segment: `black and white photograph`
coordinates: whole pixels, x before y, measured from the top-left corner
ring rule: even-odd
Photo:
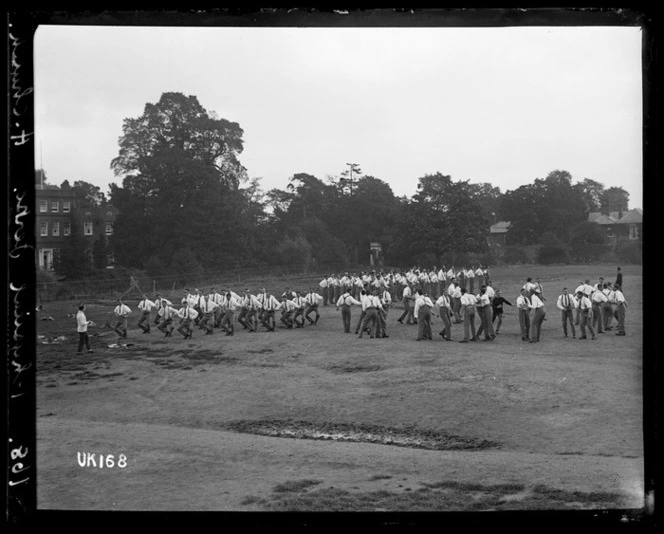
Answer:
[[[251,512],[251,516],[272,512],[539,512],[621,512],[623,521],[643,521],[651,505],[645,464],[643,263],[644,167],[644,28],[633,12],[602,20],[528,16],[527,10],[499,10],[495,18],[442,10],[288,11],[275,9],[240,15],[164,18],[164,13],[47,19],[33,37],[34,127],[27,146],[34,150],[34,331],[36,508],[45,511]],[[24,93],[15,59],[9,91],[17,110]]]

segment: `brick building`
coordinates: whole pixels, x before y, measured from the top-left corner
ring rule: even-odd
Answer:
[[[593,212],[589,214],[588,220],[603,227],[610,243],[614,246],[623,241],[642,242],[642,210],[636,208],[625,212],[612,212],[605,214],[598,212]]]
[[[63,189],[57,186],[36,183],[36,263],[40,269],[52,270],[55,258],[66,239],[75,234],[83,238],[91,263],[92,259],[91,249],[94,242],[103,234],[107,239],[113,234],[113,227],[118,211],[115,207],[109,205],[99,207],[91,205],[72,188]],[[107,269],[113,267],[113,250],[109,248],[109,252],[106,264]]]

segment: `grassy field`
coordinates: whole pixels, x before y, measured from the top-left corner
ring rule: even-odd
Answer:
[[[232,338],[217,332],[209,337],[196,330],[192,340],[139,332],[132,318],[126,347],[118,346],[115,334],[99,326],[91,329],[94,354],[76,355],[76,324],[67,314],[75,313],[77,302],[47,302],[38,322],[37,367],[38,509],[112,510],[387,511],[562,510],[643,507],[641,268],[624,266],[624,291],[628,304],[625,337],[604,333],[596,341],[564,338],[555,299],[564,285],[574,289],[581,279],[615,278],[615,265],[494,268],[493,283],[513,305],[526,276],[541,277],[548,306],[540,344],[521,342],[516,311],[507,305],[503,328],[495,341],[461,344],[441,339],[416,343],[416,327],[397,324],[400,304],[388,314],[388,339],[361,339],[343,332],[340,315],[332,306],[322,308],[319,326],[250,334],[240,328]],[[308,288],[312,280],[248,280],[235,290],[266,284],[271,292]],[[102,325],[114,303],[88,302],[88,318]],[[99,467],[99,455],[126,456],[126,467]],[[77,453],[94,455],[97,464],[79,465]],[[453,325],[453,338],[461,339],[462,325]],[[138,298],[126,300],[135,311]]]

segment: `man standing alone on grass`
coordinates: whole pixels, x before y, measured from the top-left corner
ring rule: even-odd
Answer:
[[[614,286],[619,286],[621,291],[622,290],[623,282],[623,275],[620,267],[617,267],[617,274],[616,279],[614,283]]]
[[[557,306],[562,312],[562,322],[564,337],[568,337],[567,323],[569,323],[571,329],[572,337],[576,338],[575,332],[574,319],[573,315],[578,306],[576,299],[568,293],[568,289],[565,287],[562,294],[558,297]]]
[[[150,333],[151,313],[155,307],[155,303],[151,301],[143,294],[142,296],[142,300],[139,302],[138,307],[141,313],[137,326],[142,330],[144,334]]]
[[[586,332],[586,326],[587,326],[592,336],[592,340],[596,340],[595,332],[592,325],[592,321],[589,321],[589,315],[592,320],[591,313],[592,315],[592,304],[589,298],[585,294],[584,292],[577,293],[578,305],[581,314],[580,323],[581,335],[579,339],[587,339]]]
[[[123,303],[121,299],[118,299],[118,303],[114,310],[115,322],[113,329],[118,334],[120,338],[127,339],[127,317],[131,312],[130,308]]]
[[[500,328],[502,325],[503,311],[504,313],[503,305],[506,304],[510,306],[513,305],[502,296],[500,290],[496,290],[492,300],[490,294],[489,297],[491,301],[492,311],[492,323],[497,320],[497,324],[495,328],[495,335],[498,335]],[[488,286],[487,288],[487,294],[488,292]]]
[[[540,342],[541,328],[542,324],[545,319],[546,311],[543,302],[536,291],[530,298],[531,303],[530,308],[535,310],[531,325],[531,330],[530,343]]]
[[[466,343],[469,341],[477,341],[475,323],[476,308],[477,300],[475,296],[466,292],[465,288],[460,289],[461,294],[460,303],[461,303],[464,326],[464,338],[459,343]],[[472,332],[472,337],[469,336]]]
[[[516,305],[519,311],[519,321],[522,341],[526,341],[530,340],[529,334],[530,328],[530,303],[528,290],[524,287],[521,291],[521,295],[516,299]]]
[[[616,311],[616,318],[618,323],[616,335],[621,336],[625,336],[625,320],[626,310],[627,304],[620,285],[614,283],[614,298],[616,302],[617,306]]]
[[[87,320],[85,313],[86,308],[84,304],[80,304],[78,308],[77,317],[76,315],[77,323],[77,331],[79,335],[78,347],[77,352],[78,355],[82,354],[83,346],[85,345],[87,349],[88,353],[93,353],[92,352],[87,331],[88,327],[93,324],[92,322]]]

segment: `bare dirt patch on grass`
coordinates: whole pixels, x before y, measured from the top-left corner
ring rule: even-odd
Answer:
[[[273,487],[272,494],[265,498],[249,496],[242,503],[255,505],[267,511],[293,511],[302,512],[325,511],[499,511],[503,510],[518,511],[596,509],[626,507],[624,496],[619,493],[568,491],[541,485],[529,487],[519,484],[484,485],[477,483],[461,483],[453,481],[445,481],[437,483],[422,483],[420,488],[402,487],[398,490],[353,491],[332,487],[320,488],[309,492],[320,481],[294,480]]]
[[[435,450],[479,450],[493,448],[499,448],[500,444],[487,440],[470,438],[441,432],[418,429],[414,426],[405,426],[401,428],[367,424],[322,423],[306,421],[288,420],[264,420],[262,421],[235,421],[223,425],[224,429],[237,432],[279,437],[302,439],[374,443],[397,446]]]

